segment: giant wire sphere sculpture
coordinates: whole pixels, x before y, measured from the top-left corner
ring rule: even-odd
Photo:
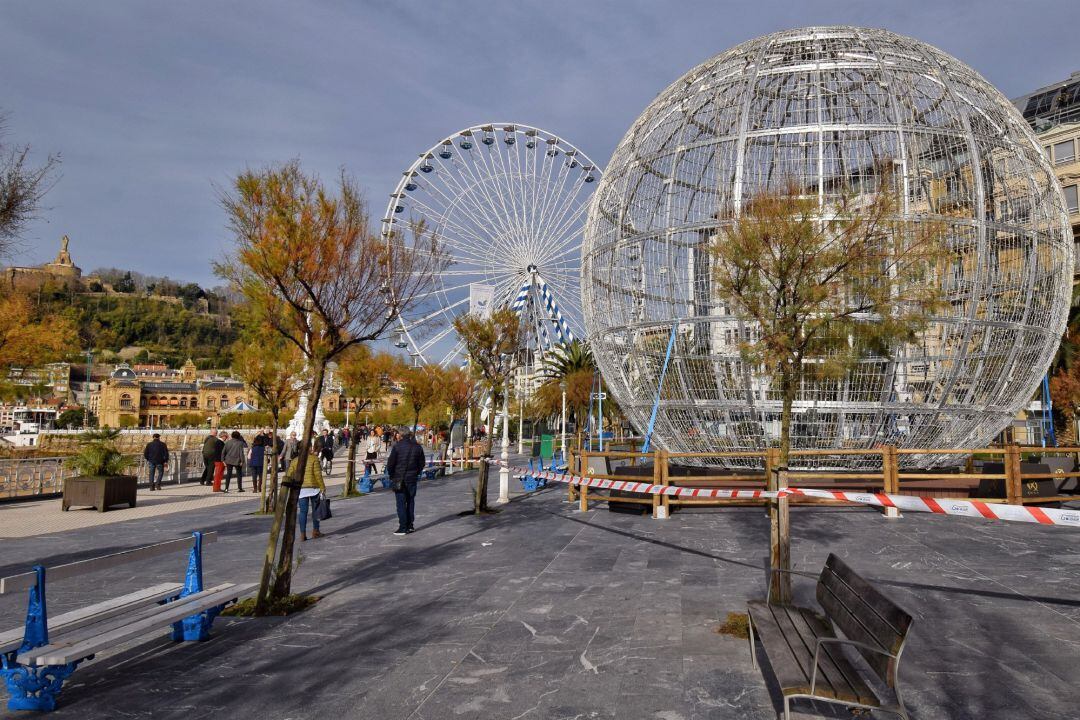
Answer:
[[[752,334],[713,289],[709,245],[719,240],[720,218],[737,216],[740,205],[759,192],[793,183],[819,198],[824,213],[837,195],[875,193],[881,165],[891,165],[905,221],[943,223],[953,262],[941,275],[949,303],[916,342],[864,360],[839,381],[803,381],[794,408],[792,448],[869,448],[888,444],[916,448],[984,447],[1029,403],[1058,345],[1066,320],[1071,289],[1073,249],[1062,193],[1036,139],[1014,106],[974,70],[930,45],[886,31],[851,27],[811,27],[772,34],[744,43],[697,66],[662,92],[634,123],[617,148],[592,201],[582,253],[582,290],[588,339],[611,393],[640,431],[647,427],[673,325],[677,328],[656,417],[653,442],[671,452],[755,451],[777,443],[781,400],[765,374],[741,361],[739,343]],[[904,465],[930,466],[941,456],[900,455]],[[836,456],[804,464],[860,464]],[[758,461],[713,460],[733,467]]]
[[[479,303],[511,308],[522,317],[524,352],[537,358],[551,347],[572,341],[582,327],[578,285],[581,239],[590,196],[601,170],[580,150],[561,137],[541,129],[517,123],[493,123],[464,128],[430,147],[406,170],[391,196],[383,222],[383,235],[410,240],[410,226],[423,221],[426,231],[435,235],[449,263],[408,312],[401,315],[396,345],[409,351],[415,363],[453,364],[463,359],[463,342],[455,336],[453,320],[464,313],[477,312]]]

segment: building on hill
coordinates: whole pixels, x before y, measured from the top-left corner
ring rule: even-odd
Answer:
[[[66,362],[57,362],[38,367],[26,368],[12,367],[8,369],[7,382],[13,385],[26,387],[39,386],[47,386],[51,396],[65,402],[70,401],[71,379],[71,364]]]
[[[102,384],[96,398],[91,400],[91,407],[96,409],[99,425],[114,427],[134,426],[160,428],[171,427],[170,418],[183,414],[196,413],[203,416],[216,426],[220,415],[241,402],[257,407],[257,397],[243,382],[231,378],[211,377],[199,377],[194,363],[189,359],[179,371],[168,371],[176,374],[167,376],[141,375],[128,364],[119,364]]]
[[[46,285],[56,285],[78,290],[83,290],[82,270],[74,264],[69,251],[69,237],[65,234],[61,239],[60,251],[52,262],[37,266],[27,267],[11,266],[4,269],[4,277],[9,289],[36,290]]]

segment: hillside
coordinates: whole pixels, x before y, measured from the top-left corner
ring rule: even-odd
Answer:
[[[205,312],[206,303],[177,302],[174,298],[158,298],[129,294],[74,293],[57,291],[41,294],[39,299],[48,311],[71,317],[79,331],[82,349],[91,348],[98,352],[104,351],[119,352],[123,347],[136,346],[145,348],[151,357],[177,367],[190,356],[200,368],[221,368],[230,365],[231,357],[229,350],[237,335],[230,308],[224,303],[216,303],[224,312],[211,313]]]

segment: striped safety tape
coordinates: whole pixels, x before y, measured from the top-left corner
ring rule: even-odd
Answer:
[[[865,493],[802,488],[789,488],[781,491],[743,490],[665,486],[645,482],[592,478],[565,473],[532,470],[508,465],[504,465],[518,475],[528,475],[557,482],[620,491],[692,498],[747,499],[769,499],[787,496],[803,496],[883,507],[893,507],[903,511],[920,512],[1074,527],[1080,528],[1080,510],[1043,508],[966,500],[877,493]],[[502,465],[502,461],[493,459],[493,464]]]

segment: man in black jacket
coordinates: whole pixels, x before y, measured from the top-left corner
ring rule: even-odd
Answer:
[[[165,443],[161,441],[159,433],[154,433],[152,441],[144,447],[144,459],[148,462],[149,469],[150,491],[160,490],[165,466],[169,459],[169,452]]]
[[[387,460],[385,469],[395,493],[399,526],[394,535],[404,535],[414,531],[414,521],[415,499],[419,476],[424,467],[426,461],[423,449],[415,440],[412,432],[406,432],[399,442],[394,443]]]
[[[209,486],[213,484],[213,480],[216,463],[221,461],[221,453],[224,446],[224,442],[218,439],[217,434],[212,430],[204,441],[202,448],[202,454],[204,462],[204,469],[201,477],[200,484]]]

